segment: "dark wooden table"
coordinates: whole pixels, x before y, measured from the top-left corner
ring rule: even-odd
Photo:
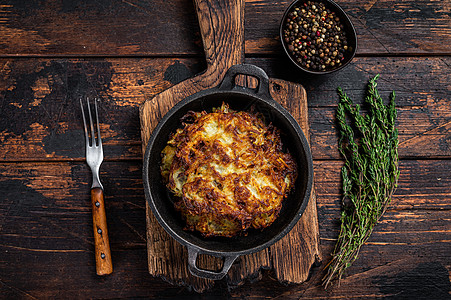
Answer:
[[[193,3],[184,0],[126,1],[40,1],[4,0],[0,7],[0,298],[150,298],[249,299],[268,298],[289,299],[374,297],[446,299],[451,297],[451,60],[451,35],[450,4],[446,1],[337,1],[350,15],[358,33],[359,45],[357,56],[349,66],[341,71],[324,77],[309,77],[301,75],[282,54],[278,36],[279,21],[289,1],[247,1],[245,12],[245,36],[246,62],[260,66],[272,77],[302,83],[308,93],[311,143],[314,162],[323,265],[314,268],[309,282],[298,285],[283,285],[272,279],[271,272],[264,272],[258,281],[231,288],[222,280],[212,290],[201,295],[150,276],[147,271],[145,229],[145,202],[141,176],[142,158],[138,109],[144,100],[205,69],[201,40]],[[361,102],[367,81],[377,73],[381,74],[378,88],[385,99],[393,89],[397,92],[400,168],[399,186],[387,212],[340,285],[324,292],[319,283],[338,234],[340,206],[340,168],[342,160],[337,150],[337,138],[334,117],[337,102],[336,87],[342,86],[355,101]],[[107,277],[97,277],[95,267],[90,201],[89,196],[90,172],[84,161],[84,146],[78,98],[82,95],[102,98],[100,110],[105,159],[101,169],[101,176],[106,192],[106,206],[114,268],[114,273]]]

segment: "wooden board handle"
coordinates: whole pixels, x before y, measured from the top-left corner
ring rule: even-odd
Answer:
[[[207,64],[207,70],[214,72],[218,72],[218,75],[233,65],[244,63],[244,0],[195,0],[196,8]]]
[[[104,201],[104,197],[103,190],[97,187],[91,189],[92,212],[93,220],[93,224],[95,245],[95,249],[96,269],[97,275],[104,275],[111,274],[113,270],[110,248],[108,234]]]

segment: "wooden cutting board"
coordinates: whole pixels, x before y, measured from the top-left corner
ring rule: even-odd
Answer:
[[[244,62],[244,0],[195,0],[196,9],[207,63],[207,71],[193,78],[188,79],[166,90],[145,102],[140,108],[141,132],[144,152],[152,131],[164,115],[179,101],[199,91],[217,86],[230,66]],[[230,286],[242,284],[245,280],[258,278],[262,269],[271,269],[278,281],[290,283],[300,283],[306,281],[312,264],[319,260],[319,236],[315,194],[313,191],[310,201],[301,219],[289,234],[270,247],[259,252],[238,258],[228,273],[227,281]],[[169,236],[154,217],[148,204],[146,203],[148,265],[150,274],[161,278],[173,284],[188,286],[199,292],[205,291],[214,285],[214,281],[200,278],[191,275],[188,269],[187,252],[185,248]],[[307,98],[305,90],[301,85],[277,79],[270,79],[270,92],[273,98],[286,108],[295,117],[308,139]],[[207,269],[217,269],[222,263],[215,257],[201,255],[198,261],[201,267]],[[252,79],[243,81],[252,84]]]

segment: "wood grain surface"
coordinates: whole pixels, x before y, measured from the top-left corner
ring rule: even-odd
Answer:
[[[4,55],[35,55],[118,56],[143,55],[148,56],[201,55],[202,47],[198,26],[192,1],[179,0],[167,1],[162,0],[150,1],[130,0],[117,2],[111,1],[38,1],[6,0],[0,4],[0,31],[2,38],[0,42],[0,53]],[[338,2],[349,15],[356,28],[359,40],[358,55],[363,54],[391,55],[396,54],[450,54],[449,45],[451,41],[451,20],[449,14],[449,3],[445,1],[410,0],[397,2],[387,0],[375,1],[363,1],[343,0]],[[263,1],[247,0],[246,5],[245,18],[246,22],[245,35],[246,54],[282,54],[278,38],[280,20],[291,1]]]
[[[36,298],[79,298],[155,297],[175,299],[182,293],[195,296],[194,292],[172,286],[148,275],[146,244],[145,205],[141,176],[141,161],[107,161],[102,164],[101,174],[107,198],[106,206],[112,255],[116,270],[107,278],[99,279],[95,273],[95,267],[89,194],[89,185],[84,179],[90,177],[90,168],[82,162],[50,162],[0,163],[0,189],[5,192],[4,199],[0,204],[2,215],[7,217],[1,219],[1,274],[11,274],[7,277],[2,276],[2,293],[13,297],[27,298],[29,294]],[[451,234],[449,230],[449,194],[451,161],[447,160],[402,160],[400,167],[400,187],[387,212],[361,252],[361,256],[351,268],[342,285],[325,292],[316,284],[322,267],[315,268],[309,281],[302,285],[282,285],[271,279],[272,274],[266,271],[259,281],[245,284],[230,291],[229,297],[236,299],[249,297],[268,299],[279,296],[288,299],[298,299],[302,295],[308,298],[334,296],[346,299],[349,295],[377,297],[391,294],[384,289],[391,285],[406,293],[413,290],[412,280],[437,279],[433,282],[424,281],[420,291],[431,292],[438,287],[442,287],[451,267],[448,250],[451,245]],[[321,244],[320,252],[328,259],[338,233],[339,204],[340,198],[338,174],[342,161],[316,161],[314,165]],[[225,299],[225,282],[220,282],[209,292],[204,295],[207,299]],[[71,297],[68,293],[66,285],[70,287]],[[63,187],[67,194],[60,193]],[[22,264],[11,263],[17,261]]]
[[[139,117],[139,107],[145,100],[170,87],[203,71],[205,66],[200,59],[192,58],[183,59],[173,58],[143,59],[0,59],[4,76],[0,77],[0,94],[4,99],[0,121],[0,158],[5,161],[44,160],[79,160],[84,158],[82,134],[82,126],[79,122],[78,97],[83,93],[101,98],[103,102],[99,112],[108,117],[101,124],[102,138],[107,147],[106,160],[139,159],[142,155]],[[395,57],[389,60],[384,57],[355,58],[354,62],[339,73],[329,75],[325,78],[302,77],[284,61],[278,64],[279,59],[249,58],[246,62],[262,67],[270,77],[285,79],[291,78],[304,86],[309,96],[308,105],[312,154],[314,159],[340,159],[337,147],[336,127],[333,119],[337,100],[336,87],[340,86],[358,103],[362,102],[367,80],[376,74],[380,74],[379,90],[386,101],[392,89],[396,91],[398,111],[397,124],[400,138],[399,153],[402,158],[420,158],[426,156],[432,158],[450,158],[451,106],[449,100],[451,76],[448,67],[451,63],[451,57]],[[20,119],[24,121],[12,123],[8,120]]]
[[[400,165],[399,186],[388,210],[340,284],[325,291],[320,285],[324,265],[313,267],[307,283],[289,285],[279,284],[273,271],[267,270],[237,286],[233,284],[241,280],[237,274],[216,283],[212,289],[200,295],[189,289],[169,284],[148,274],[144,193],[141,179],[142,157],[139,114],[139,106],[146,100],[184,80],[195,76],[207,68],[195,7],[191,1],[109,1],[33,1],[5,0],[0,3],[0,258],[0,298],[9,299],[151,298],[164,299],[347,299],[354,298],[449,299],[451,294],[451,233],[450,229],[451,193],[451,133],[450,10],[448,1],[337,1],[349,14],[356,27],[359,43],[357,56],[345,69],[327,76],[311,77],[300,74],[283,55],[277,36],[280,19],[289,1],[245,1],[245,61],[263,68],[271,77],[302,84],[308,95],[309,131],[314,164],[321,255],[324,263],[329,260],[339,229],[341,184],[339,170],[343,162],[337,151],[337,137],[334,114],[337,101],[336,88],[341,85],[358,103],[363,98],[365,85],[370,77],[380,73],[379,90],[385,99],[393,89],[397,94]],[[111,249],[115,270],[109,277],[100,277],[95,274],[94,244],[90,203],[90,170],[84,162],[84,142],[78,99],[79,95],[98,96],[102,99],[101,109],[105,159],[101,169]]]

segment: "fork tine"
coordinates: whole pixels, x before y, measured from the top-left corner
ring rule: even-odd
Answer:
[[[97,132],[97,141],[98,147],[102,147],[102,142],[100,133],[99,120],[98,115],[98,111],[97,104],[98,100],[99,99],[95,98],[95,114],[96,118]]]
[[[83,106],[82,98],[80,98],[80,104],[83,118],[84,130],[86,146],[89,146],[89,137],[87,127],[86,118]]]
[[[94,128],[93,120],[90,107],[89,98],[87,98],[88,110],[90,124],[91,134],[91,139],[92,143],[91,146],[94,147],[96,146],[96,144]]]

